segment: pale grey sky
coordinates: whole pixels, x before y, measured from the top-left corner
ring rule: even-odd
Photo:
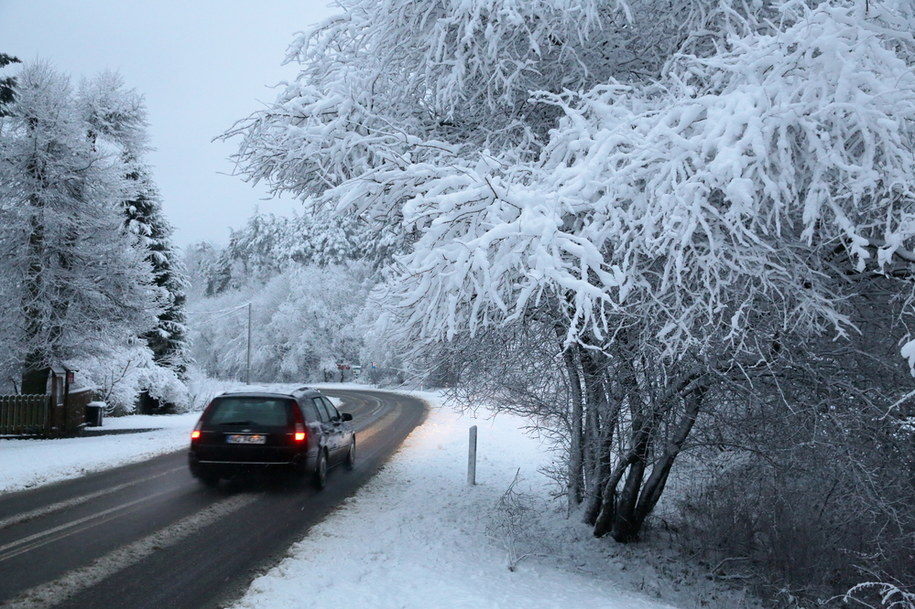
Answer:
[[[144,94],[149,114],[151,144],[157,149],[149,156],[162,197],[166,215],[175,228],[174,243],[182,247],[201,240],[225,243],[231,227],[240,228],[255,209],[284,214],[299,206],[295,201],[271,201],[264,188],[254,188],[229,174],[233,166],[228,159],[235,145],[210,140],[276,96],[270,85],[295,78],[296,66],[280,66],[294,34],[339,11],[326,0],[265,0],[261,2],[233,0],[0,0],[0,52],[16,56],[24,62],[40,59],[47,60],[78,84],[80,79],[108,69],[120,71],[127,85]]]

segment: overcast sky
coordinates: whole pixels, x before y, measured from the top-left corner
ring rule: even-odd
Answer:
[[[144,94],[149,114],[151,144],[157,149],[149,156],[168,219],[175,228],[174,243],[182,248],[196,241],[226,242],[230,227],[240,228],[255,210],[286,214],[299,205],[294,201],[271,200],[263,188],[254,188],[229,174],[233,169],[228,157],[234,150],[233,143],[211,142],[212,138],[276,97],[271,85],[295,78],[295,66],[280,66],[295,33],[337,12],[328,0],[148,0],[0,0],[0,52],[18,57],[21,61],[48,60],[77,85],[80,79],[110,69],[120,72],[126,84]]]

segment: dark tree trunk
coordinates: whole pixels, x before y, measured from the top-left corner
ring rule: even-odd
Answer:
[[[570,385],[571,411],[569,417],[570,438],[569,457],[567,476],[567,496],[569,508],[573,508],[581,503],[582,499],[582,433],[583,399],[580,373],[576,347],[571,346],[563,351],[563,359]]]
[[[600,537],[609,533],[617,542],[626,543],[637,540],[645,520],[656,505],[664,489],[672,466],[695,422],[706,388],[698,382],[702,374],[692,374],[683,376],[664,396],[659,396],[649,416],[644,418],[633,416],[633,431],[631,451],[609,478],[603,490],[601,509],[595,520],[593,532],[595,536]],[[645,476],[653,443],[656,439],[662,418],[669,412],[671,401],[683,400],[686,406],[684,414],[675,426],[660,458],[653,466],[647,480]],[[625,481],[621,490],[617,493],[617,487],[625,475]]]
[[[603,506],[603,491],[612,472],[612,456],[616,417],[611,420],[605,420],[602,430],[604,437],[600,445],[597,457],[596,470],[593,483],[589,489],[588,500],[583,519],[589,525],[594,525]]]
[[[656,425],[657,417],[652,416],[635,434],[632,452],[624,485],[617,499],[617,503],[610,531],[611,536],[618,542],[627,543],[637,539],[639,530],[637,513],[636,508],[642,483],[646,468],[653,432]]]
[[[700,388],[686,398],[686,410],[678,424],[661,457],[654,465],[651,473],[643,488],[636,511],[637,522],[639,530],[646,517],[652,512],[665,488],[673,463],[679,454],[685,441],[693,427],[704,397],[704,388]]]
[[[605,410],[606,396],[601,363],[594,351],[587,348],[581,348],[580,355],[582,373],[584,420],[584,427],[582,433],[582,452],[583,488],[585,496],[591,495],[597,473],[597,465],[601,432],[601,412]]]
[[[589,419],[589,442],[588,449],[591,459],[587,465],[589,473],[587,484],[586,506],[583,518],[584,522],[593,525],[602,507],[602,490],[611,474],[612,470],[615,429],[618,424],[619,414],[623,399],[618,390],[614,396],[612,389],[622,387],[619,377],[614,380],[610,375],[607,358],[602,352],[585,351],[583,362],[587,378],[592,379],[588,384],[589,394],[588,403],[591,415]]]
[[[603,488],[601,500],[601,505],[600,510],[595,519],[593,533],[597,537],[602,537],[609,532],[615,517],[616,505],[616,488],[619,481],[626,472],[631,462],[633,455],[628,455],[624,460],[615,467]]]

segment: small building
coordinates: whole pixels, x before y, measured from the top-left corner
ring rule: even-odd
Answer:
[[[23,394],[11,396],[0,396],[0,433],[23,434],[36,434],[56,436],[70,436],[78,434],[86,423],[86,406],[92,400],[94,392],[90,389],[75,389],[75,370],[56,365],[41,369],[29,375],[29,384],[23,383]]]

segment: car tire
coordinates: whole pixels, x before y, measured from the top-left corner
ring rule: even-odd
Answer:
[[[354,437],[351,441],[346,457],[345,461],[345,465],[348,470],[354,469],[356,460],[356,442]]]
[[[314,484],[316,488],[320,490],[325,488],[326,484],[328,464],[326,451],[322,450],[321,449],[315,471]]]

